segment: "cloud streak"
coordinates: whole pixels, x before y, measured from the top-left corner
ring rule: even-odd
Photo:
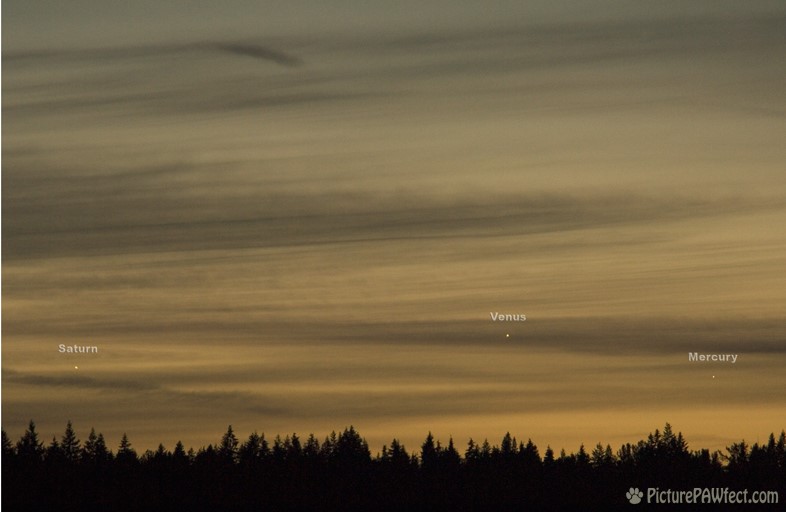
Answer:
[[[29,64],[39,61],[59,62],[63,63],[85,61],[112,61],[120,59],[153,58],[163,56],[188,56],[188,54],[204,52],[215,52],[230,55],[249,57],[261,61],[274,63],[286,67],[296,67],[302,64],[302,60],[298,57],[265,45],[238,41],[198,41],[181,44],[166,44],[135,46],[125,46],[101,48],[46,50],[30,52],[16,52],[4,54],[3,59],[11,64]]]
[[[647,197],[636,192],[588,195],[557,194],[506,195],[490,194],[446,199],[439,196],[326,191],[312,194],[267,190],[262,183],[252,185],[260,191],[250,196],[242,190],[242,178],[234,184],[239,187],[211,197],[204,195],[211,181],[190,180],[186,188],[172,189],[169,183],[188,169],[173,169],[76,179],[14,171],[6,178],[14,185],[5,201],[6,222],[4,237],[9,242],[6,259],[77,254],[284,247],[329,244],[375,243],[435,239],[505,237],[660,223],[677,223],[688,220],[784,210],[786,201],[779,196],[749,197],[742,195],[722,197],[658,196]]]
[[[230,43],[220,42],[215,43],[209,43],[208,46],[214,48],[219,51],[234,55],[245,56],[264,61],[269,61],[287,67],[296,67],[304,63],[298,57],[264,46],[246,43],[228,42]]]

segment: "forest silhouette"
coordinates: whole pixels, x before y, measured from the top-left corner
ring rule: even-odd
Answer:
[[[583,445],[574,453],[556,453],[548,446],[542,454],[532,440],[520,441],[507,432],[498,446],[470,439],[463,450],[456,447],[452,438],[445,445],[429,433],[417,452],[409,451],[396,438],[373,457],[365,439],[351,426],[320,440],[312,434],[305,440],[295,434],[269,439],[255,432],[241,441],[230,426],[217,444],[187,451],[179,440],[171,451],[162,446],[138,455],[125,433],[116,451],[108,449],[104,437],[93,429],[82,443],[69,420],[62,436],[45,445],[32,422],[16,444],[2,431],[2,504],[6,510],[365,510],[564,510],[579,506],[586,510],[607,510],[617,504],[629,506],[625,493],[630,488],[692,489],[699,487],[778,491],[781,499],[786,498],[786,433],[771,434],[765,444],[734,443],[723,451],[691,450],[680,432],[675,434],[668,423],[634,444],[626,443],[616,450],[599,443],[588,452]],[[729,509],[745,510],[738,505]]]

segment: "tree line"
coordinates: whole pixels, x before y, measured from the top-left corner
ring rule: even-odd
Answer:
[[[2,430],[2,502],[12,510],[98,507],[107,510],[328,510],[332,509],[401,510],[471,510],[531,508],[554,511],[571,505],[604,506],[626,503],[624,492],[630,488],[692,489],[698,487],[729,487],[733,489],[776,490],[786,500],[786,432],[771,434],[765,444],[732,443],[725,451],[691,450],[680,432],[675,434],[668,423],[634,444],[628,442],[614,451],[610,446],[599,443],[589,451],[582,444],[577,452],[556,454],[550,446],[542,453],[530,438],[525,443],[506,433],[499,444],[470,440],[460,452],[451,437],[445,445],[429,433],[417,452],[410,452],[396,438],[373,457],[365,439],[351,426],[318,440],[312,433],[305,440],[295,434],[275,437],[272,441],[254,431],[241,442],[230,425],[218,443],[195,450],[178,441],[170,452],[162,444],[139,455],[124,433],[116,451],[109,449],[103,435],[92,430],[82,443],[69,420],[62,436],[43,443],[32,420],[20,439],[14,444]]]

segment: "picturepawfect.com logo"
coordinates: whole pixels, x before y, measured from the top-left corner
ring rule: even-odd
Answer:
[[[631,487],[627,493],[626,491],[626,497],[631,504],[639,504],[644,496],[644,493],[637,488]]]
[[[647,503],[664,504],[707,504],[711,503],[736,504],[776,504],[780,502],[780,497],[778,491],[766,491],[762,490],[750,491],[746,489],[739,490],[727,488],[698,488],[680,490],[664,489],[649,487],[647,491]],[[645,493],[638,488],[631,487],[625,494],[629,502],[635,505],[641,503]]]

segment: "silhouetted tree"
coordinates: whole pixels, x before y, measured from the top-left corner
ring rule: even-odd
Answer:
[[[189,462],[189,458],[185,450],[184,446],[180,440],[178,440],[172,453],[172,459],[175,464],[179,467],[186,466]]]
[[[786,431],[782,430],[779,437],[777,442],[774,448],[774,456],[776,460],[778,465],[786,475]]]
[[[271,451],[273,461],[279,464],[283,464],[286,460],[287,450],[284,441],[280,436],[281,435],[276,435],[273,441],[273,445]]]
[[[254,431],[245,442],[241,446],[239,449],[238,454],[240,462],[246,465],[257,464],[270,455],[270,450],[264,435],[260,436]]]
[[[516,455],[517,451],[516,441],[512,438],[510,432],[507,432],[503,438],[500,446],[500,450],[503,457],[509,459]]]
[[[531,439],[529,439],[526,445],[520,447],[519,454],[521,460],[526,468],[533,468],[541,465],[541,461],[538,449]]]
[[[153,462],[160,464],[166,463],[171,456],[171,454],[167,451],[162,443],[160,443],[156,451],[154,452],[153,457]]]
[[[424,469],[429,469],[435,466],[437,458],[436,453],[436,449],[433,435],[430,431],[421,447],[421,464]]]
[[[490,444],[486,438],[480,448],[479,453],[479,459],[482,461],[487,462],[491,460],[492,454],[492,448]]]
[[[593,450],[590,456],[590,463],[593,468],[599,470],[609,469],[614,466],[615,462],[613,453],[609,444],[604,448],[600,441]]]
[[[745,466],[749,460],[749,449],[747,444],[743,439],[741,442],[733,444],[727,448],[728,455],[726,456],[730,470],[735,470]]]
[[[64,457],[69,463],[75,463],[79,461],[81,454],[80,441],[77,437],[70,420],[67,423],[66,429],[61,439],[60,447]]]
[[[290,438],[289,435],[285,441],[286,454],[287,460],[298,460],[302,455],[302,446],[299,438],[294,432]]]
[[[554,456],[554,452],[550,446],[547,446],[547,448],[545,452],[544,457],[543,464],[544,462],[544,467],[549,467],[553,466],[555,461]]]
[[[17,444],[16,449],[17,454],[21,461],[27,464],[34,462],[38,462],[42,459],[43,453],[43,444],[39,441],[34,422],[30,419],[29,426]]]
[[[383,453],[382,460],[389,463],[395,467],[404,468],[411,465],[411,459],[404,445],[394,438],[391,443],[390,450],[383,446]]]
[[[110,458],[110,454],[107,448],[103,434],[96,434],[95,429],[92,427],[89,435],[83,446],[82,453],[82,460],[97,464],[105,464]]]
[[[138,462],[137,453],[133,448],[128,438],[126,433],[123,433],[116,458],[118,462],[124,465],[134,464],[134,463]]]
[[[334,456],[335,458],[361,464],[370,462],[370,451],[366,442],[357,432],[352,425],[349,428],[344,430],[337,440]]]
[[[195,463],[200,464],[204,466],[214,466],[218,459],[216,450],[211,443],[207,447],[203,447],[198,450],[195,456]]]
[[[320,446],[319,442],[316,437],[312,434],[310,434],[303,448],[303,455],[306,459],[314,461],[320,459]]]
[[[7,435],[6,431],[3,428],[2,432],[2,456],[5,458],[9,458],[15,455],[15,451],[11,442]]]
[[[471,437],[468,442],[467,448],[465,451],[465,459],[469,465],[476,463],[480,458],[480,450],[478,446]]]
[[[460,455],[456,449],[454,443],[452,436],[449,439],[448,447],[441,452],[440,457],[440,465],[445,468],[452,470],[452,468],[458,468],[461,463],[461,459]]]
[[[332,431],[330,435],[326,437],[321,447],[321,452],[322,456],[326,459],[332,459],[334,453],[338,442],[337,435],[336,431]]]
[[[44,454],[44,458],[49,465],[60,464],[66,460],[65,455],[60,444],[54,435],[51,442],[47,447]]]
[[[581,444],[579,450],[578,454],[576,456],[576,462],[577,466],[587,466],[589,463],[589,457],[585,449],[584,444]]]
[[[238,461],[238,440],[234,433],[231,425],[229,425],[227,431],[222,438],[218,450],[218,454],[222,461],[233,464]]]
[[[16,456],[12,442],[3,435],[3,504],[10,510],[313,510],[336,509],[391,510],[562,510],[581,506],[587,510],[604,510],[625,504],[624,489],[653,482],[676,489],[699,487],[742,488],[786,492],[785,433],[771,434],[764,444],[732,443],[723,454],[704,449],[689,452],[687,442],[667,424],[635,444],[623,444],[615,454],[610,445],[598,443],[589,455],[582,444],[574,454],[561,450],[558,459],[549,445],[542,460],[531,438],[524,444],[507,432],[499,445],[469,441],[463,457],[456,451],[452,436],[445,446],[430,433],[421,447],[420,458],[406,450],[397,438],[372,459],[366,442],[352,426],[331,435],[321,445],[312,433],[303,444],[298,435],[276,436],[272,451],[263,437],[253,432],[241,446],[230,426],[219,445],[203,447],[196,453],[178,441],[171,453],[160,443],[155,451],[147,450],[139,459],[124,433],[116,458],[108,451],[102,435],[92,430],[81,448],[70,423],[61,439],[56,436],[44,452],[33,422],[15,446],[29,457]],[[67,457],[64,446],[78,449],[79,457]]]

